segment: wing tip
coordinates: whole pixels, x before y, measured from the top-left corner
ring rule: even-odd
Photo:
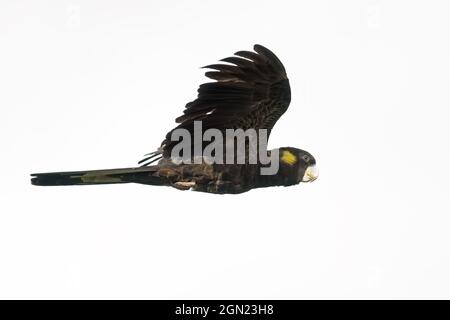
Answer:
[[[281,61],[271,50],[264,46],[259,44],[254,44],[253,48],[257,53],[267,58],[271,63],[277,67],[282,71],[284,75],[286,75],[286,71]]]

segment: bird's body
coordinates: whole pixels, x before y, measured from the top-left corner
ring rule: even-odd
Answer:
[[[218,81],[203,84],[199,87],[197,99],[187,104],[183,115],[176,119],[178,126],[168,132],[159,149],[151,153],[140,162],[143,166],[134,168],[32,174],[32,183],[36,185],[79,185],[125,183],[136,183],[174,187],[181,190],[192,190],[220,194],[245,192],[254,188],[274,186],[288,186],[304,181],[313,181],[316,177],[314,170],[316,160],[307,151],[288,147],[267,151],[266,145],[259,145],[260,138],[264,136],[268,137],[277,120],[288,108],[290,101],[290,86],[284,67],[278,58],[269,50],[259,45],[254,46],[256,52],[244,51],[235,52],[237,57],[221,59],[229,64],[216,64],[205,67],[216,71],[206,72],[206,76]],[[255,130],[258,141],[256,149],[252,149],[250,140],[244,140],[243,162],[237,161],[235,148],[230,158],[235,162],[221,161],[210,161],[204,154],[212,142],[219,143],[217,133],[225,136],[223,142],[211,155],[217,158],[218,150],[223,151],[225,159],[232,152],[226,147],[224,142],[234,142],[236,137],[226,136],[231,129],[245,131]],[[214,138],[202,140],[199,148],[192,144],[177,155],[185,161],[175,161],[174,153],[179,146],[179,140],[174,139],[175,134],[199,135],[204,138],[210,130],[215,130]],[[275,171],[270,174],[262,174],[263,170],[276,162],[277,166]],[[272,156],[269,164],[260,160],[262,155]],[[256,162],[249,161],[254,152],[258,154]]]
[[[41,186],[109,184],[128,183],[137,183],[150,185],[169,186],[182,190],[190,190],[219,194],[235,194],[245,192],[255,188],[275,186],[287,186],[297,184],[299,179],[304,179],[306,173],[299,164],[302,160],[282,168],[274,175],[260,175],[261,165],[257,164],[209,164],[205,163],[197,164],[176,164],[162,159],[158,164],[149,166],[115,169],[95,170],[33,174],[32,183]],[[282,155],[287,153],[291,157],[295,157],[293,147],[282,151]],[[309,180],[315,179],[310,175]]]

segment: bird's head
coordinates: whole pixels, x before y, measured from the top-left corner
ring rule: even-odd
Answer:
[[[312,182],[318,178],[318,171],[316,167],[316,161],[314,157],[308,152],[300,149],[289,147],[283,147],[279,149],[279,173],[289,179],[290,183],[296,184],[302,182]]]

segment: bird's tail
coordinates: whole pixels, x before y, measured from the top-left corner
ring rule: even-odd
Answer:
[[[147,167],[115,169],[96,170],[84,171],[63,172],[45,173],[38,173],[32,174],[31,182],[33,185],[44,186],[81,185],[108,184],[124,183],[128,183],[132,182],[155,185],[165,185],[167,180],[154,174],[158,171],[158,166],[149,166]]]

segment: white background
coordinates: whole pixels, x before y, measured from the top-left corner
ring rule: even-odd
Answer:
[[[440,298],[450,298],[449,112],[450,64],[450,35],[449,4],[445,1],[161,1],[2,1],[0,5],[0,136],[1,155],[0,254],[0,298]],[[195,99],[197,86],[206,80],[200,67],[241,50],[250,50],[255,42],[271,48],[282,60],[290,76],[293,97],[290,109],[278,122],[269,142],[270,147],[295,146],[308,150],[316,157],[322,176],[312,184],[256,190],[240,195],[219,196],[160,187],[133,185],[40,188],[29,185],[29,173],[134,166],[144,153],[155,150],[187,102]]]

